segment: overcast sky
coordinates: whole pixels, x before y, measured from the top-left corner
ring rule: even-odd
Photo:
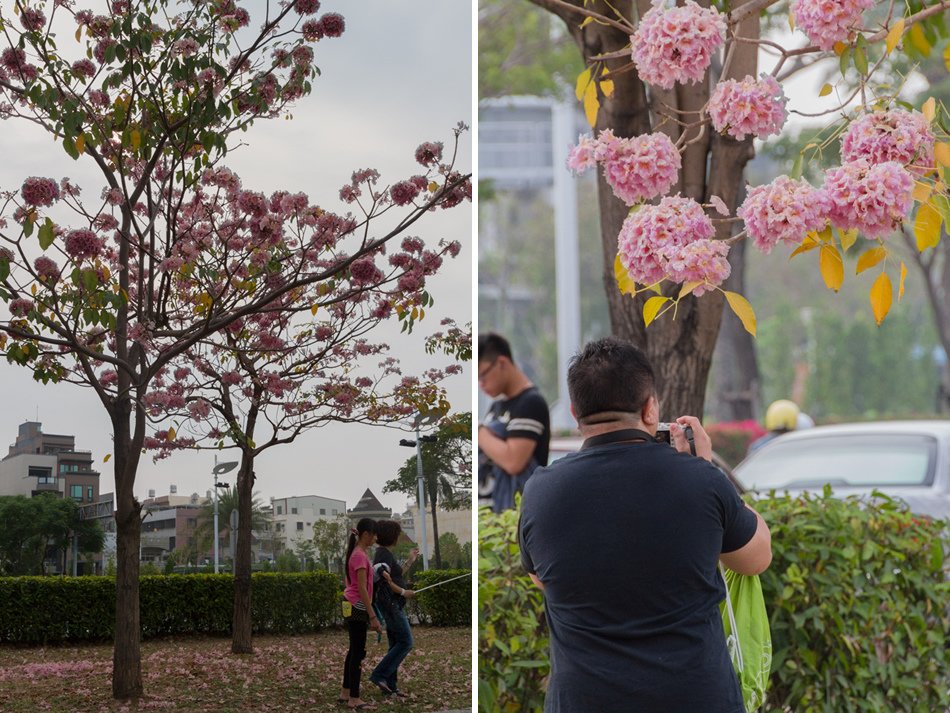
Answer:
[[[315,46],[315,62],[323,74],[313,81],[313,92],[293,109],[293,120],[262,121],[244,136],[249,146],[229,155],[226,163],[241,176],[245,187],[270,193],[278,189],[306,192],[327,209],[345,212],[337,193],[355,168],[379,168],[384,182],[402,179],[417,172],[411,155],[421,141],[439,140],[451,145],[451,130],[458,121],[472,122],[472,4],[467,0],[362,0],[356,3],[324,0],[321,12],[340,12],[346,18],[346,33],[339,39],[322,41]],[[397,445],[407,435],[387,429],[356,425],[332,425],[307,434],[291,445],[273,449],[258,459],[255,493],[264,498],[314,494],[344,500],[350,509],[369,487],[386,506],[402,512],[407,496],[381,493],[385,482],[414,451]],[[111,429],[105,411],[91,392],[69,384],[44,386],[32,383],[29,371],[0,361],[0,450],[15,440],[18,424],[38,417],[46,433],[75,434],[77,448],[91,450],[102,475],[100,491],[114,491],[113,472],[101,459],[111,451]],[[473,268],[472,212],[469,204],[427,215],[412,232],[434,242],[443,237],[462,241],[460,257],[449,261],[428,288],[437,303],[409,339],[388,339],[407,373],[449,363],[446,358],[428,357],[421,346],[423,336],[436,330],[441,316],[454,316],[461,325],[471,320]],[[97,196],[102,184],[67,158],[60,147],[21,122],[6,121],[0,133],[0,189],[17,189],[28,175],[78,178],[87,195]],[[157,464],[144,456],[134,490],[141,499],[153,488],[161,496],[175,483],[179,494],[204,493],[211,488],[212,453],[181,453]],[[471,371],[467,366],[463,373],[447,383],[454,411],[471,410]],[[472,166],[472,133],[464,134],[459,167],[468,171]],[[220,460],[235,459],[224,452]]]

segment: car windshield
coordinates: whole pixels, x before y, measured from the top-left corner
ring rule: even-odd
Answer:
[[[833,486],[919,486],[932,484],[934,477],[937,443],[932,437],[918,434],[839,434],[787,441],[777,440],[747,460],[736,469],[736,476],[746,487],[757,490],[789,488],[815,488],[828,483]]]

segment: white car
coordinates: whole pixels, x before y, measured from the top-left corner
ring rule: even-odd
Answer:
[[[940,518],[950,518],[950,421],[931,420],[863,423],[816,427],[779,436],[758,449],[735,468],[735,475],[745,489],[761,492],[772,490],[795,493],[803,491],[821,491],[825,484],[830,484],[836,496],[868,495],[875,490],[905,501],[913,512]]]

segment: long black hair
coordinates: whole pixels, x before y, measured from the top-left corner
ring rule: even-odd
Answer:
[[[359,538],[366,532],[376,533],[376,521],[370,518],[361,518],[357,524],[355,530],[351,530],[348,541],[345,563],[345,578],[348,585],[349,583],[349,560]]]

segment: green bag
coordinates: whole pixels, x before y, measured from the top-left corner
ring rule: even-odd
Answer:
[[[720,563],[720,569],[726,585],[726,599],[720,605],[729,653],[738,676],[747,713],[751,713],[764,704],[772,660],[772,648],[769,624],[759,577],[742,575],[726,569]]]

